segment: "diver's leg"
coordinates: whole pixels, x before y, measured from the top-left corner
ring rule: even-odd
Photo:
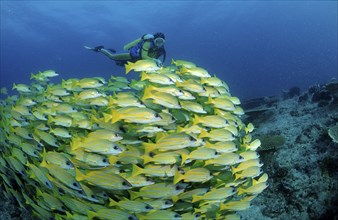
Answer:
[[[110,59],[115,60],[131,60],[131,57],[129,53],[113,54],[109,52],[109,51],[105,49],[101,49],[100,52],[101,52],[105,55],[109,57]]]

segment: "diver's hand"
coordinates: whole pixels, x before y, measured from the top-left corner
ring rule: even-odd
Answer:
[[[162,67],[163,66],[162,62],[158,59],[153,59],[157,65],[158,67]]]

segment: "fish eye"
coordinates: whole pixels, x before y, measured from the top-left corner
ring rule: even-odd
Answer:
[[[175,188],[176,190],[180,190],[181,188],[178,184]]]
[[[134,217],[133,216],[129,216],[128,219],[129,220],[134,220]]]
[[[107,163],[107,159],[105,157],[102,161],[103,163]]]
[[[179,218],[182,217],[178,214],[175,214],[174,216],[175,218]]]
[[[152,179],[148,177],[146,177],[146,181],[149,182],[147,181],[152,181]]]
[[[84,194],[84,191],[83,192],[82,190],[77,192],[82,195]]]
[[[63,195],[65,194],[65,191],[61,188],[60,189],[59,187],[58,192]]]
[[[171,205],[171,202],[169,201],[165,201],[165,205]]]
[[[33,152],[34,155],[38,155],[38,152],[36,151]]]
[[[61,209],[64,210],[67,208],[65,206],[61,206]]]
[[[220,155],[220,153],[216,151],[215,154],[216,155]]]
[[[149,205],[147,205],[146,204],[145,209],[152,209],[154,208]]]
[[[66,165],[69,166],[71,165],[71,162],[70,161],[66,161]]]
[[[155,153],[154,152],[150,152],[149,155],[150,157],[154,157],[155,155]]]
[[[80,187],[79,186],[75,181],[72,185],[76,187]]]
[[[129,185],[125,180],[124,182],[123,180],[122,185],[125,186]]]
[[[96,199],[97,199],[95,195],[91,195],[91,198]]]
[[[31,139],[33,137],[32,134],[28,134],[28,135]]]
[[[117,150],[120,149],[116,146],[115,145],[113,149],[115,150]]]
[[[195,216],[197,218],[199,218],[201,215],[198,213],[196,213]]]

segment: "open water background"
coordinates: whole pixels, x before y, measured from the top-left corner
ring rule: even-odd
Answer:
[[[304,90],[311,85],[325,83],[337,77],[337,1],[171,1],[35,1],[1,1],[1,61],[0,86],[11,89],[14,82],[19,83],[29,83],[30,74],[49,69],[55,69],[60,75],[55,81],[60,83],[62,79],[101,76],[108,78],[112,75],[125,76],[124,68],[120,67],[103,55],[85,50],[83,45],[94,46],[101,45],[122,52],[123,45],[146,33],[164,32],[166,36],[167,64],[170,65],[171,58],[189,60],[208,70],[211,75],[215,75],[227,82],[233,95],[246,99],[280,94],[282,90],[297,86]],[[135,73],[128,78],[138,78]]]

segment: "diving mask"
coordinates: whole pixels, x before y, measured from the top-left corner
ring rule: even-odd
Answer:
[[[165,41],[163,38],[159,37],[155,39],[154,40],[154,44],[158,47],[162,47],[164,45]]]

